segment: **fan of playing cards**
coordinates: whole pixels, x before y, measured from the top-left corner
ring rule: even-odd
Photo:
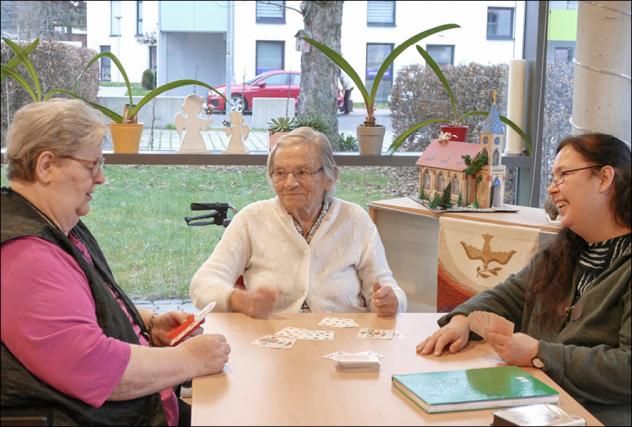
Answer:
[[[481,311],[475,311],[468,316],[468,320],[471,330],[487,341],[487,333],[488,331],[505,335],[512,335],[514,330],[514,323],[494,313]]]

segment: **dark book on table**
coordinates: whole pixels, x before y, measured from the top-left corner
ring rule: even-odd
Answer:
[[[395,387],[414,403],[429,413],[474,410],[488,408],[559,402],[558,392],[518,367],[508,366],[497,367],[436,372],[428,372],[404,374],[396,374],[392,376],[392,382]]]

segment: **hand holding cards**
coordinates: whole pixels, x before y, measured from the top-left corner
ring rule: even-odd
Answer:
[[[170,345],[173,346],[181,342],[186,337],[200,327],[205,320],[206,316],[212,311],[216,303],[215,301],[211,302],[199,312],[195,315],[190,315],[185,322],[184,322],[167,334],[167,337],[171,339]]]
[[[475,311],[468,316],[468,320],[471,330],[486,340],[488,331],[509,336],[513,334],[514,328],[514,323],[494,313],[481,311]]]

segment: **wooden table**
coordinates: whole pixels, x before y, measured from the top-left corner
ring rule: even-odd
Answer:
[[[408,311],[417,312],[436,312],[439,217],[444,216],[478,222],[534,228],[540,229],[540,242],[551,237],[560,228],[547,221],[544,210],[530,207],[516,206],[518,213],[478,213],[474,212],[460,213],[453,212],[441,214],[435,213],[407,197],[369,202],[369,214],[376,225],[385,249],[388,262],[396,280],[408,296]]]
[[[297,341],[291,349],[262,348],[250,343],[260,336],[271,334],[287,326],[315,329],[332,329],[316,325],[326,314],[289,314],[275,315],[267,320],[255,320],[241,314],[229,313],[211,313],[205,324],[205,330],[225,334],[232,348],[230,360],[222,373],[193,379],[192,425],[490,425],[493,410],[483,410],[429,415],[412,403],[391,385],[391,374],[451,370],[494,366],[502,362],[488,344],[471,342],[466,349],[458,354],[439,357],[422,357],[415,354],[415,345],[438,328],[435,322],[441,314],[419,313],[402,313],[395,318],[383,319],[369,313],[333,315],[355,318],[361,327],[397,329],[404,335],[404,339],[382,340],[357,338],[359,328],[335,328],[334,341]],[[325,354],[337,351],[359,352],[371,350],[384,355],[380,371],[372,373],[351,373],[336,370],[335,362],[321,358]],[[529,368],[531,374],[560,391],[560,406],[570,413],[584,417],[590,425],[600,425],[596,419],[541,371]]]

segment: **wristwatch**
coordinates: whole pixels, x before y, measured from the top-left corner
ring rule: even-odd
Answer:
[[[542,360],[540,358],[536,357],[534,357],[531,361],[532,366],[535,368],[539,369],[543,369],[544,368],[544,364]]]

